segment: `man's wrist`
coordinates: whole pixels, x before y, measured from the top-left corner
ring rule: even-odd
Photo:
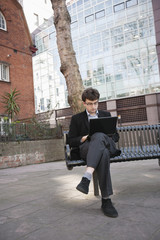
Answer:
[[[81,139],[81,143],[85,142],[87,140],[88,134],[87,136],[83,136]]]

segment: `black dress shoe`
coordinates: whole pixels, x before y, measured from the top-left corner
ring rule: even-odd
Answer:
[[[102,197],[102,204],[101,208],[104,214],[105,215],[109,217],[113,217],[114,218],[118,217],[118,213],[116,209],[114,207],[111,201],[111,199],[103,199]]]
[[[88,194],[89,190],[89,188],[90,180],[85,177],[82,177],[82,178],[81,182],[77,185],[76,189],[85,194]]]

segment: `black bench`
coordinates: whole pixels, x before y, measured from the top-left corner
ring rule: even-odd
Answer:
[[[160,125],[159,124],[155,125],[151,125],[133,126],[119,127],[118,126],[117,131],[119,134],[120,138],[118,142],[117,144],[116,142],[117,148],[121,150],[121,155],[110,159],[110,163],[117,162],[121,162],[132,161],[143,160],[158,159],[159,167],[160,165]],[[74,166],[82,166],[86,165],[86,162],[82,159],[80,159],[79,150],[78,148],[71,148],[70,150],[67,137],[68,131],[64,132],[64,143],[65,155],[66,165],[68,169],[68,170],[72,170]],[[96,171],[93,177],[94,181],[94,194],[98,196],[98,184],[97,182]]]

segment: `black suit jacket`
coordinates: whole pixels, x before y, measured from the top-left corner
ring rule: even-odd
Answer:
[[[85,111],[83,112],[82,112],[72,116],[69,130],[68,137],[68,142],[71,148],[72,147],[77,147],[82,143],[80,142],[82,137],[89,134],[89,126],[88,117],[86,111]],[[98,117],[107,117],[111,116],[110,112],[98,110]]]

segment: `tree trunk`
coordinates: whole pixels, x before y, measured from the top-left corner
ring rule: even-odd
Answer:
[[[71,20],[66,4],[66,0],[51,0],[52,6],[54,13],[54,24],[56,29],[57,37],[57,43],[61,64],[60,70],[64,76],[65,78],[68,91],[68,101],[74,113],[80,112],[84,109],[82,103],[81,96],[82,92],[84,89],[82,79],[79,71],[79,67],[77,63],[75,54],[72,43],[71,32],[70,28]]]

